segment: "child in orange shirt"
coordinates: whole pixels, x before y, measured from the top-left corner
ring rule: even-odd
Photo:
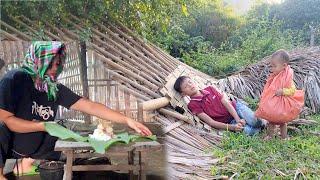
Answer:
[[[282,140],[287,138],[287,122],[291,121],[297,117],[300,112],[304,102],[304,98],[303,91],[297,90],[293,81],[293,71],[289,65],[289,54],[284,50],[279,50],[272,54],[270,63],[271,67],[271,73],[268,78],[265,86],[263,91],[261,95],[261,100],[258,108],[256,112],[256,116],[265,119],[269,121],[267,135],[266,139],[271,139],[274,135],[275,125],[280,125],[280,132]]]

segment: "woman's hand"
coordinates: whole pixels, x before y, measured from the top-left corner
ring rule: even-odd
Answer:
[[[138,122],[128,118],[127,121],[127,125],[131,128],[133,129],[138,133],[144,136],[148,136],[152,135],[152,132],[144,125]]]

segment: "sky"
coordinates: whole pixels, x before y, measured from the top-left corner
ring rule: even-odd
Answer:
[[[249,10],[254,4],[257,0],[225,0],[225,2],[230,3],[230,4],[234,9],[236,13],[243,14]],[[280,3],[284,1],[285,0],[262,0],[260,1],[266,2],[271,4]]]

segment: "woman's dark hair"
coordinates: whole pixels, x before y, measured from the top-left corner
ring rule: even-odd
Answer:
[[[187,76],[181,76],[177,78],[174,84],[174,88],[177,92],[181,93],[182,92],[181,89],[181,85],[185,79],[190,78]]]

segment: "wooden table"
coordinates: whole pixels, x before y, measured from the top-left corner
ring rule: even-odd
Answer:
[[[61,151],[65,154],[67,159],[66,164],[64,170],[64,180],[72,180],[72,171],[117,171],[124,170],[129,172],[129,176],[131,180],[134,178],[134,171],[138,172],[139,180],[146,180],[146,164],[145,159],[148,154],[162,149],[162,145],[156,141],[146,142],[139,142],[131,143],[127,145],[123,144],[119,144],[111,146],[104,154],[94,153],[87,151],[82,150],[93,150],[89,143],[83,142],[73,142],[69,141],[57,140],[55,147],[55,151]],[[74,165],[73,163],[76,158],[108,157],[112,157],[114,156],[121,156],[128,159],[127,164],[103,165]],[[134,164],[134,159],[135,155],[138,160],[138,164]]]

